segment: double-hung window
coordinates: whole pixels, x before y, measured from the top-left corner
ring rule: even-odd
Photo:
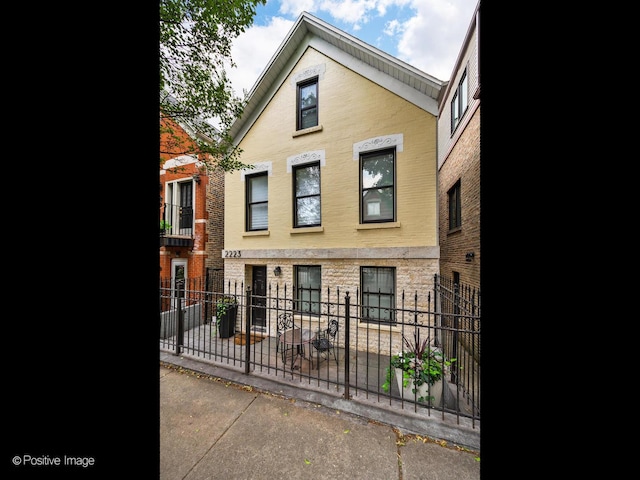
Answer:
[[[390,222],[395,221],[395,149],[389,149],[360,155],[360,184],[361,196],[360,215],[361,223]]]
[[[468,83],[467,72],[465,68],[456,90],[451,101],[451,132],[454,132],[467,108],[468,104]]]
[[[318,125],[318,78],[314,77],[298,84],[297,87],[297,130],[302,130],[308,128],[313,127]]]
[[[362,309],[362,320],[368,322],[372,322],[395,323],[395,267],[361,267]]]
[[[300,312],[315,314],[320,314],[321,276],[321,266],[295,266],[294,270],[295,274],[295,309]]]
[[[268,230],[268,177],[267,172],[262,172],[254,175],[246,176],[246,204],[247,208],[246,217],[246,231]]]
[[[294,227],[304,227],[317,226],[321,225],[320,178],[320,162],[297,166],[293,168],[294,192],[295,197],[294,210]]]
[[[448,203],[449,225],[449,230],[452,230],[461,227],[461,185],[459,179],[454,186],[448,191]]]

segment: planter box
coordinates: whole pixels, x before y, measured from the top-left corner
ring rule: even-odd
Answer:
[[[218,331],[220,338],[227,338],[231,337],[235,335],[235,325],[236,321],[237,305],[231,305],[227,307],[225,314],[220,317],[218,325]]]
[[[428,383],[421,384],[418,390],[417,395],[412,391],[414,387],[413,380],[410,379],[407,387],[403,387],[403,371],[397,367],[395,370],[395,377],[397,381],[399,391],[403,396],[405,400],[419,401],[420,396],[426,399],[420,402],[431,406],[441,406],[442,400],[443,382],[442,378],[434,383],[434,384],[430,386],[430,392]],[[429,395],[435,398],[427,398]]]

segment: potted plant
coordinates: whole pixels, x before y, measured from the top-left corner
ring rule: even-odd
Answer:
[[[439,405],[442,395],[444,380],[448,368],[456,359],[446,360],[441,350],[431,348],[428,344],[428,339],[420,341],[419,332],[414,335],[414,342],[409,341],[403,336],[403,351],[391,357],[389,366],[386,370],[386,379],[381,388],[386,392],[390,391],[391,381],[395,375],[399,391],[403,393],[403,398],[414,400],[432,405]]]
[[[163,235],[164,235],[166,230],[170,230],[172,227],[168,222],[164,220],[160,220],[160,234]]]
[[[227,338],[233,336],[235,333],[235,324],[237,309],[237,302],[235,297],[225,296],[216,301],[216,320],[217,328],[220,338]]]

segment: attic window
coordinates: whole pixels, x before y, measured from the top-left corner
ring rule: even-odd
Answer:
[[[313,78],[297,84],[297,120],[296,129],[301,130],[317,126],[318,124],[318,77]]]

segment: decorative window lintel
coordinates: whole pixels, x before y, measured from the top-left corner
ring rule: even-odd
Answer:
[[[365,152],[372,151],[395,146],[397,152],[403,152],[403,134],[394,134],[390,135],[382,136],[372,138],[359,142],[353,144],[352,160],[359,160],[359,155]]]

